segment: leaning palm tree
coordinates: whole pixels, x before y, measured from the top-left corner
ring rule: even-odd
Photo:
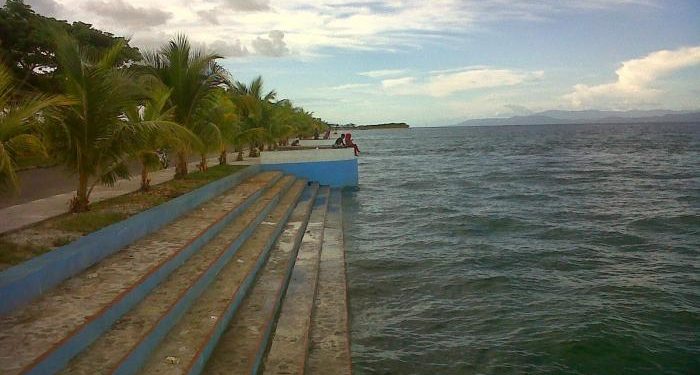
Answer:
[[[135,124],[126,120],[125,115],[126,110],[137,105],[144,96],[135,83],[134,71],[124,68],[117,68],[122,51],[125,47],[124,42],[119,42],[103,53],[98,53],[78,44],[78,42],[64,33],[59,32],[56,41],[56,54],[61,85],[60,89],[65,96],[74,100],[74,104],[63,108],[59,119],[47,126],[47,136],[50,140],[52,150],[57,160],[61,162],[78,175],[78,184],[76,195],[71,202],[71,212],[80,212],[88,210],[90,193],[98,183],[112,185],[119,178],[127,178],[130,174],[125,162],[138,151],[138,145],[142,145],[150,134],[159,130],[155,124]]]
[[[71,102],[63,97],[38,94],[30,94],[20,95],[16,90],[9,69],[0,63],[0,190],[6,189],[19,191],[19,184],[16,172],[17,161],[18,157],[27,155],[32,153],[46,155],[46,150],[41,140],[37,135],[37,126],[48,113],[39,114],[54,106],[65,105]]]
[[[212,129],[202,125],[207,110],[211,108],[215,99],[215,91],[220,85],[228,83],[227,72],[215,62],[222,56],[192,49],[188,39],[183,35],[179,35],[175,40],[171,40],[167,45],[157,52],[145,55],[146,68],[172,90],[170,95],[169,106],[174,108],[173,120],[194,132],[200,131],[207,132]],[[188,150],[185,148],[177,149],[176,177],[184,177],[187,173]]]

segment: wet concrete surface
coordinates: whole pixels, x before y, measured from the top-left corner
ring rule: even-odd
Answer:
[[[329,189],[325,187],[320,190],[317,200],[322,202],[321,209],[315,209],[310,218],[293,270],[269,351],[264,363],[263,374],[287,375],[304,375],[308,345],[310,322],[318,281],[318,270],[321,251],[328,193]]]

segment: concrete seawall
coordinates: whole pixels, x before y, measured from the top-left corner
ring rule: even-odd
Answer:
[[[273,170],[281,171],[325,185],[336,188],[358,186],[359,182],[358,162],[352,148],[323,148],[319,149],[304,149],[284,151],[267,151],[261,153],[260,164],[262,170],[267,171]]]

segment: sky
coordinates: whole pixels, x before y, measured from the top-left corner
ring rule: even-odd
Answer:
[[[186,33],[196,46],[224,55],[222,62],[236,80],[248,81],[262,74],[266,86],[329,122],[365,124],[385,122],[406,122],[414,126],[448,125],[475,118],[523,115],[546,110],[622,110],[643,109],[700,110],[700,0],[368,0],[24,0],[41,14],[72,21],[80,20],[117,35],[130,37],[134,46],[154,50],[179,33]]]

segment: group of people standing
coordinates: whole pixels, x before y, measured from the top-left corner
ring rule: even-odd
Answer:
[[[334,147],[353,147],[355,156],[358,156],[360,152],[359,148],[353,141],[350,133],[346,133],[348,134],[341,134],[339,138],[337,138],[334,144]]]

